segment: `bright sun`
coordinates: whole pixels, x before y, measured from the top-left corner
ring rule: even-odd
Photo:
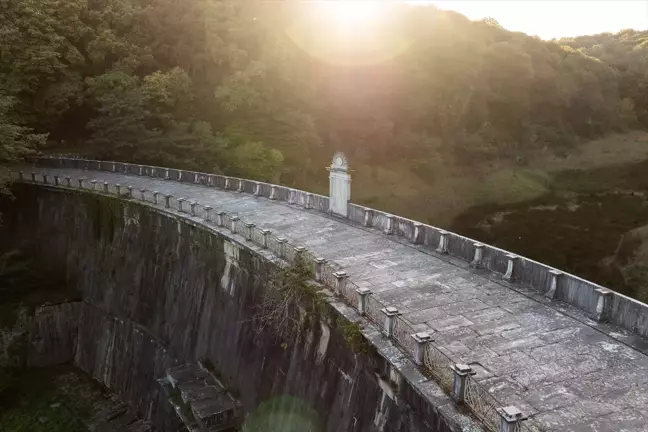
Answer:
[[[381,6],[378,1],[362,0],[339,0],[337,1],[330,1],[325,3],[327,11],[330,15],[332,25],[345,31],[356,30],[362,30],[377,23],[380,19],[383,11]]]

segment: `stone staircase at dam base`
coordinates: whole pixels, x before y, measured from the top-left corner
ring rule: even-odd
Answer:
[[[188,432],[238,432],[243,420],[243,407],[207,369],[200,366],[191,364],[186,364],[168,369],[166,375],[158,381],[165,391],[170,402],[185,426]]]

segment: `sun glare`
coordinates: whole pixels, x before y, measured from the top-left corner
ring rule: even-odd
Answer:
[[[333,27],[347,31],[356,30],[361,31],[366,28],[377,24],[380,19],[382,9],[380,3],[375,1],[349,0],[345,1],[340,0],[336,1],[331,1],[326,3],[327,11],[330,15],[330,23]]]

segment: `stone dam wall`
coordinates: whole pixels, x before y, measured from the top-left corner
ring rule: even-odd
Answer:
[[[277,430],[294,430],[296,417],[321,431],[459,431],[466,419],[433,381],[425,380],[412,364],[402,362],[403,356],[374,329],[362,331],[372,343],[368,353],[355,353],[333,320],[312,325],[298,340],[282,345],[266,333],[255,331],[251,321],[268,279],[277,264],[268,253],[220,232],[141,204],[89,193],[17,184],[15,190],[16,199],[2,206],[4,224],[0,236],[9,244],[29,251],[42,268],[59,272],[81,293],[82,301],[69,316],[78,320],[78,334],[69,331],[69,320],[63,320],[59,332],[46,314],[40,318],[39,349],[47,351],[54,339],[62,338],[65,342],[59,350],[61,362],[73,354],[73,362],[129,403],[138,416],[151,420],[162,431],[178,431],[179,420],[157,381],[169,367],[207,359],[213,364],[225,386],[238,397],[249,414],[263,409],[264,403],[286,411],[274,424]],[[332,303],[332,311],[342,319],[359,319],[349,307]],[[413,385],[417,380],[425,385]]]

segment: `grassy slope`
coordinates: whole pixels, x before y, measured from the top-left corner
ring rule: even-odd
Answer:
[[[387,168],[354,167],[352,193],[352,201],[441,226],[448,226],[453,219],[470,207],[492,203],[505,204],[521,202],[536,198],[564,182],[571,181],[568,177],[560,177],[560,172],[568,170],[589,170],[609,166],[616,166],[648,159],[648,134],[644,132],[633,132],[626,134],[617,134],[583,144],[572,150],[564,157],[541,153],[529,158],[529,163],[524,166],[509,162],[494,162],[468,169],[451,164],[445,165],[443,172],[436,173],[434,182],[425,182],[402,166],[394,166]]]

